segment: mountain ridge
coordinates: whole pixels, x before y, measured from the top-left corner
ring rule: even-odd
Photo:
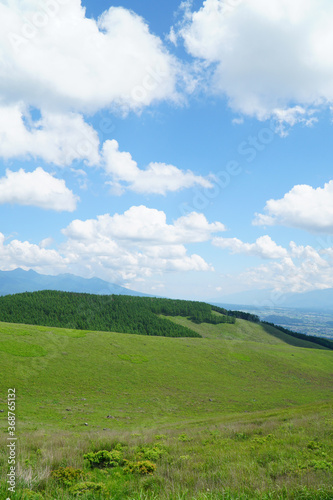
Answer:
[[[90,278],[85,278],[68,273],[53,276],[40,274],[35,271],[31,270],[26,271],[21,268],[17,268],[11,271],[0,271],[0,296],[28,292],[32,292],[46,290],[55,290],[68,292],[91,293],[101,295],[110,295],[115,294],[120,295],[143,296],[150,296],[143,293],[128,289],[117,284],[111,283],[96,277]]]

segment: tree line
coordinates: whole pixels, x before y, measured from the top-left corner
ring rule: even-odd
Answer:
[[[317,344],[327,348],[333,350],[333,341],[325,338],[313,336],[314,335],[308,335],[296,332],[281,326],[276,325],[273,323],[265,321],[261,323],[264,324],[271,326],[280,331],[295,338],[296,338]]]
[[[0,321],[12,323],[18,323],[76,329],[100,331],[108,331],[155,336],[176,337],[201,337],[201,335],[186,327],[178,325],[158,315],[171,316],[184,316],[196,323],[208,322],[213,324],[226,323],[234,323],[235,319],[225,315],[221,316],[212,313],[212,307],[204,303],[192,301],[138,297],[119,295],[97,295],[82,293],[47,291],[30,292],[0,297]]]
[[[258,323],[261,321],[260,320],[259,316],[249,313],[242,311],[237,311],[227,310],[224,308],[213,305],[211,307],[213,311],[215,311],[221,314],[226,315],[231,318],[234,318],[243,319],[251,322]]]
[[[197,324],[205,323],[216,324],[234,324],[237,318],[242,319],[256,323],[260,323],[259,317],[250,313],[229,310],[202,302],[193,301],[119,295],[96,295],[83,293],[52,291],[28,292],[0,297],[0,321],[4,322],[98,331],[107,331],[154,336],[175,337],[194,337],[201,338],[200,334],[184,326],[176,324],[161,316],[180,316],[185,317]],[[333,341],[318,337],[301,334],[268,322],[262,322],[275,328],[291,336],[318,344],[329,349],[333,349]]]

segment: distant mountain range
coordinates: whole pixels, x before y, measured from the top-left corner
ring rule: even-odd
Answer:
[[[94,278],[88,279],[70,274],[63,274],[55,276],[46,275],[42,275],[32,270],[28,271],[19,268],[12,271],[0,271],[0,295],[5,295],[26,292],[31,292],[43,290],[51,290],[87,293],[102,295],[112,294],[119,295],[146,296],[145,294],[128,289],[115,284],[110,283],[98,278]]]
[[[72,292],[78,292],[102,295],[113,294],[118,295],[149,296],[146,294],[140,293],[98,278],[92,278],[88,279],[70,274],[61,274],[56,276],[42,275],[32,270],[28,271],[19,268],[12,271],[0,271],[0,295],[4,295],[20,293],[28,291],[53,290]],[[322,290],[318,290],[302,293],[289,293],[285,294],[278,300],[276,300],[277,295],[270,289],[248,291],[225,296],[210,301],[208,302],[218,304],[235,309],[241,309],[242,306],[249,306],[261,309],[265,307],[271,307],[274,309],[281,307],[286,308],[295,308],[311,310],[333,310],[333,288]]]
[[[287,293],[280,296],[270,289],[261,290],[257,290],[242,292],[222,297],[214,302],[225,305],[240,306],[253,306],[261,309],[265,307],[271,307],[274,309],[281,307],[286,308],[295,308],[311,310],[333,310],[333,288],[328,288],[330,289],[317,290],[301,293]]]

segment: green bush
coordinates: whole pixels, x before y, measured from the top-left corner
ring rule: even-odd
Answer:
[[[146,459],[152,461],[156,461],[160,459],[162,455],[166,453],[166,450],[159,444],[152,447],[143,447],[145,446],[140,447],[136,457],[139,459]]]
[[[70,486],[77,481],[84,478],[85,474],[82,470],[73,468],[74,467],[61,467],[51,472],[53,473],[51,473],[52,478],[63,484],[67,486]]]
[[[182,442],[189,442],[193,439],[191,437],[190,439],[186,433],[183,433],[178,436],[178,440]]]
[[[88,460],[90,467],[94,468],[101,468],[105,467],[110,468],[115,467],[122,466],[124,462],[122,452],[115,449],[111,451],[101,450],[97,452],[91,452],[84,455],[84,459]]]
[[[78,495],[84,494],[90,492],[106,493],[106,487],[103,483],[85,482],[81,482],[71,488],[71,493]]]
[[[333,470],[333,463],[325,460],[313,460],[309,463],[309,467],[313,468],[316,470]]]
[[[163,434],[158,434],[160,435],[155,435],[155,439],[158,440],[162,440],[167,438],[167,436]]]
[[[319,443],[314,441],[310,441],[307,446],[308,449],[313,450],[317,450],[321,448],[319,447],[321,447]]]
[[[131,462],[126,460],[125,462],[126,464],[123,471],[128,472],[133,474],[148,475],[152,475],[156,470],[156,465],[150,461],[148,460],[139,461],[135,462]]]

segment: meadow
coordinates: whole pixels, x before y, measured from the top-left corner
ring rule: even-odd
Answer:
[[[151,499],[174,500],[261,499],[313,499],[327,500],[333,498],[333,425],[332,408],[333,352],[321,346],[289,336],[271,326],[236,319],[235,324],[197,324],[182,316],[165,318],[198,333],[203,338],[171,338],[0,323],[1,409],[6,417],[7,390],[14,385],[17,393],[18,476],[16,493],[11,499]],[[6,499],[7,421],[1,419],[1,495]],[[112,462],[97,461],[93,466],[84,455],[103,450],[113,456]]]

